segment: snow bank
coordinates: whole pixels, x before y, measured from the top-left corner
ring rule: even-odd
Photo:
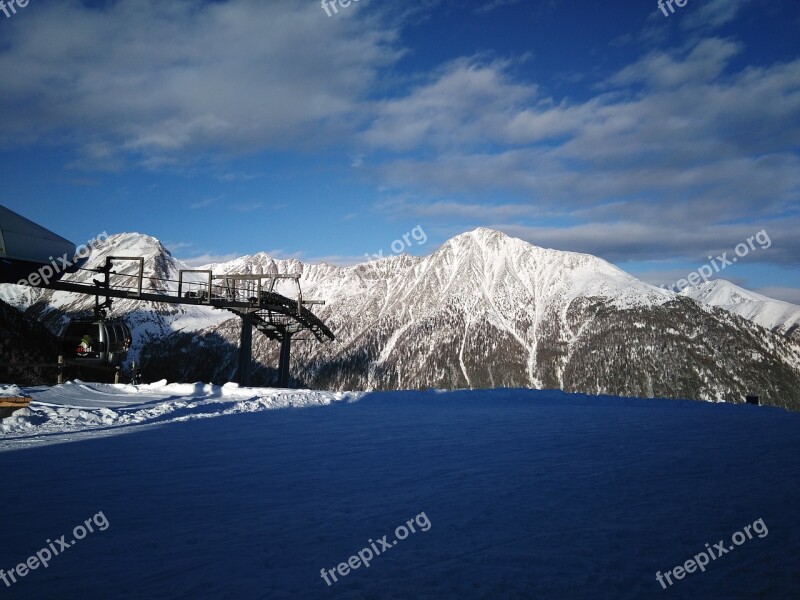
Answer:
[[[232,382],[219,386],[200,382],[192,384],[177,383],[169,384],[164,380],[145,385],[87,383],[77,380],[53,387],[20,388],[16,386],[0,385],[0,394],[14,395],[25,394],[33,398],[29,408],[17,412],[10,418],[0,421],[0,451],[107,435],[132,432],[131,428],[204,418],[282,408],[324,406],[336,402],[356,402],[364,393],[352,393],[242,387]]]
[[[5,397],[20,396],[22,393],[19,387],[15,385],[11,384],[0,384],[0,397]]]

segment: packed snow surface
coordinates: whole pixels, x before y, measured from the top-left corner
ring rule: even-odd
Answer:
[[[795,598],[800,587],[800,451],[800,415],[773,408],[680,401],[596,397],[541,390],[435,391],[353,394],[160,383],[136,387],[76,383],[50,388],[22,388],[34,400],[31,408],[2,423],[3,510],[0,514],[0,576],[20,567],[26,574],[7,586],[0,580],[1,598],[368,599],[443,598]],[[655,573],[671,571],[718,542],[732,549],[662,590]],[[50,544],[59,550],[46,567],[28,571],[23,563]],[[380,552],[352,569],[347,563],[366,549]],[[734,548],[731,537],[749,527],[752,535]]]
[[[0,451],[33,445],[47,444],[118,433],[128,433],[134,428],[187,420],[212,417],[277,408],[319,406],[337,401],[356,400],[360,393],[349,394],[329,392],[288,390],[269,388],[240,388],[235,382],[220,386],[200,383],[190,384],[169,384],[165,381],[141,385],[87,383],[76,381],[53,387],[25,388],[25,394],[34,398],[29,408],[15,413],[13,417],[0,422]],[[17,395],[21,393],[17,386],[0,386],[0,394]]]

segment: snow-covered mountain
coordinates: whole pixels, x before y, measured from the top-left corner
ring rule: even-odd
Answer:
[[[189,267],[172,257],[171,253],[155,238],[137,233],[124,233],[109,236],[105,242],[93,251],[83,270],[63,277],[64,281],[87,283],[103,277],[88,270],[103,266],[108,256],[144,258],[144,291],[177,294],[178,271]],[[132,299],[115,299],[109,314],[113,316],[124,316],[133,332],[131,359],[136,359],[143,346],[154,340],[159,340],[175,332],[186,330],[194,332],[203,328],[216,326],[230,318],[230,314],[201,307],[142,302]],[[42,322],[54,333],[59,334],[72,315],[88,315],[93,313],[94,298],[65,292],[6,285],[0,285],[0,299]],[[133,262],[114,263],[114,284],[134,286],[134,276],[138,271],[138,265]],[[189,281],[202,282],[202,277],[189,274]]]
[[[208,266],[216,273],[299,273],[304,298],[326,301],[313,309],[337,335],[335,343],[295,342],[291,370],[297,385],[334,390],[418,388],[519,387],[556,388],[577,392],[737,401],[754,392],[770,403],[800,407],[800,344],[725,310],[647,284],[595,256],[540,248],[497,231],[482,228],[451,238],[429,257],[394,256],[349,267],[276,260],[262,253]],[[234,370],[239,319],[227,312],[204,307],[156,306],[127,300],[114,302],[115,312],[127,315],[136,331],[136,352],[151,377],[183,381],[206,380],[227,381]],[[173,289],[178,270],[184,268],[156,239],[131,233],[111,237],[87,266],[99,266],[107,255],[144,255],[150,289]],[[51,324],[63,322],[59,311],[89,309],[93,300],[39,290],[16,303]],[[257,383],[267,383],[278,360],[278,345],[257,334],[253,341]],[[293,282],[286,280],[278,291],[293,296]],[[21,297],[32,292],[16,287]]]
[[[387,389],[413,387],[544,387],[595,393],[739,400],[747,393],[798,398],[798,349],[795,344],[720,310],[698,304],[642,282],[601,259],[589,255],[543,249],[492,230],[480,229],[452,238],[428,258],[395,257],[343,269],[322,265],[306,265],[302,281],[306,295],[325,299],[329,303],[317,311],[339,336],[339,344],[317,349],[303,347],[298,355],[309,370],[305,380],[332,389]]]
[[[793,337],[800,338],[800,306],[770,298],[766,296],[750,291],[724,280],[715,280],[684,289],[681,294],[704,304],[721,308],[750,320],[774,332]]]

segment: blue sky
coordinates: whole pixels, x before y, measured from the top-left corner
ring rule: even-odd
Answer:
[[[593,253],[654,284],[670,284],[765,229],[770,247],[756,246],[722,273],[725,278],[774,297],[800,303],[800,10],[796,1],[692,0],[666,18],[654,1],[632,2],[488,0],[481,2],[359,0],[329,16],[318,1],[154,1],[88,2],[35,0],[9,17],[0,12],[0,202],[80,244],[102,232],[140,231],[161,239],[177,257],[199,264],[263,250],[275,256],[350,265],[378,252],[391,253],[391,243],[419,225],[428,241],[406,247],[413,254],[427,254],[451,236],[481,226],[496,228],[540,246]]]

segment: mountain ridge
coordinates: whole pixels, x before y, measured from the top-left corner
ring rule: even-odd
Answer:
[[[747,290],[728,281],[718,279],[683,289],[681,294],[703,304],[718,307],[747,319],[773,331],[789,337],[800,337],[800,306],[774,299],[758,293]]]
[[[481,228],[453,237],[428,256],[395,255],[347,267],[272,258],[263,252],[205,266],[218,273],[299,273],[304,298],[326,300],[326,305],[313,308],[338,336],[331,344],[295,344],[293,355],[294,384],[334,390],[479,387],[534,387],[619,395],[674,397],[737,401],[755,391],[776,405],[800,403],[800,346],[785,337],[729,311],[648,284],[593,255],[541,248],[494,230]],[[238,317],[206,307],[162,305],[125,300],[114,301],[115,314],[123,314],[135,330],[132,357],[149,362],[174,380],[229,380],[233,374],[239,326]],[[189,268],[153,237],[136,234],[115,234],[86,264],[95,268],[110,255],[145,255],[146,286],[155,290],[177,292],[177,270]],[[16,288],[26,313],[56,329],[72,313],[90,310],[93,300],[64,293]],[[258,334],[254,339],[254,357],[265,377],[277,362],[277,346]],[[212,352],[214,358],[176,365],[172,357],[182,352]],[[293,296],[293,281],[279,281],[277,291]],[[135,264],[114,268],[122,275],[132,275]],[[87,281],[92,273],[78,273],[67,277]],[[185,277],[200,284],[205,276],[188,273]],[[213,372],[197,370],[198,364],[213,365]],[[16,294],[0,289],[2,298]]]

